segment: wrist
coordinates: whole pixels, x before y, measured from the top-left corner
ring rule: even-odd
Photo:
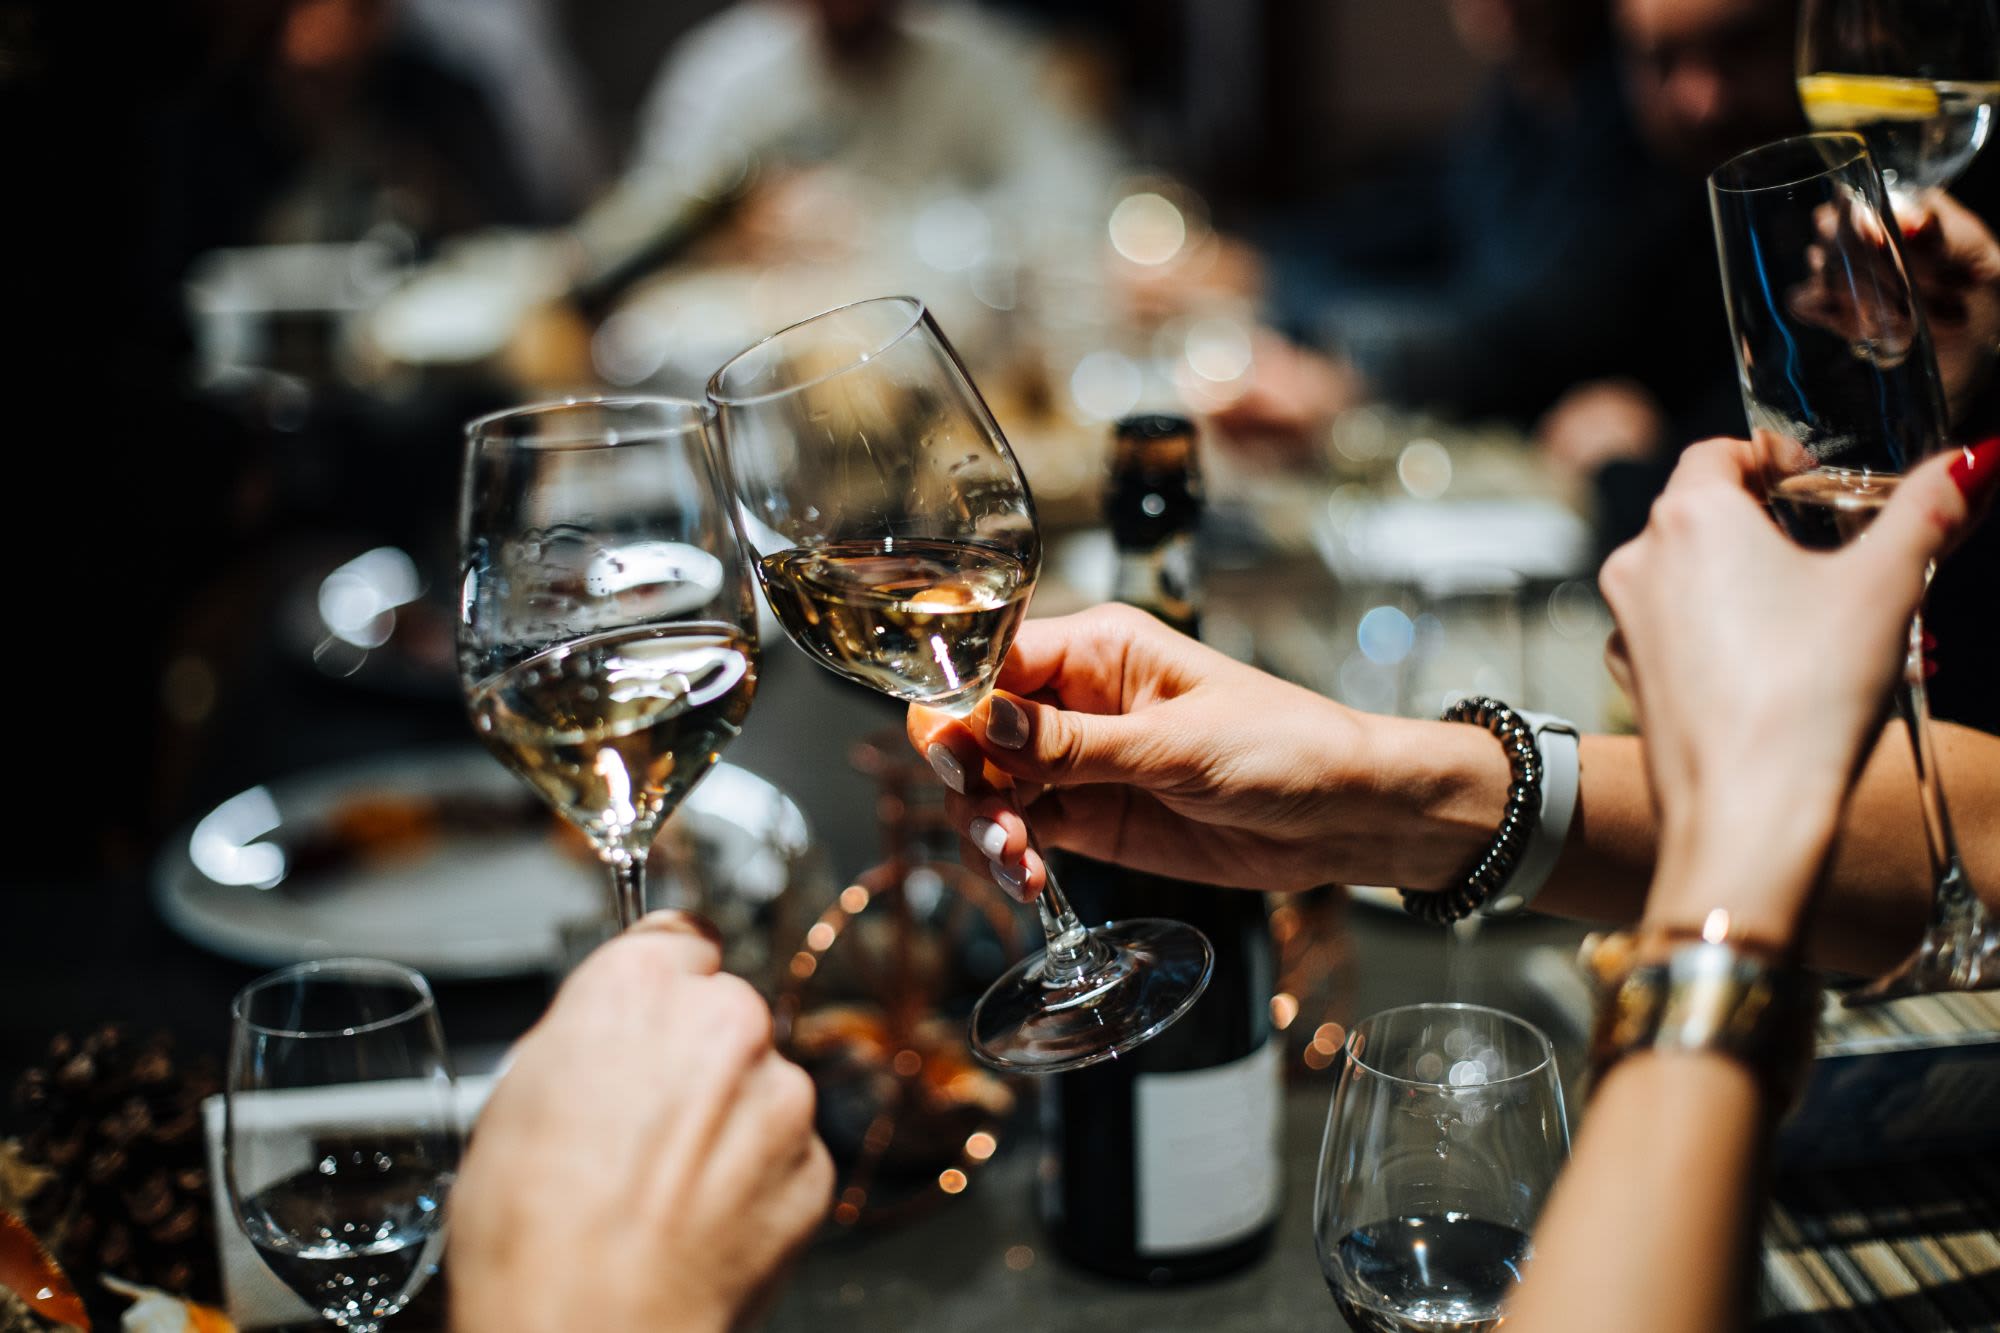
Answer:
[[[1656,871],[1641,920],[1644,929],[1699,935],[1717,909],[1728,913],[1729,934],[1774,948],[1787,948],[1796,940],[1811,893],[1832,846],[1838,812],[1817,813],[1815,802],[1747,803],[1731,807],[1716,805],[1701,811],[1664,810]],[[1746,781],[1744,791],[1766,790]]]
[[[1440,890],[1457,883],[1467,863],[1490,843],[1507,806],[1512,771],[1505,751],[1485,729],[1458,724],[1358,714],[1362,736],[1348,768],[1366,788],[1366,800],[1346,818],[1366,844],[1364,855],[1371,874],[1359,880],[1422,891]]]

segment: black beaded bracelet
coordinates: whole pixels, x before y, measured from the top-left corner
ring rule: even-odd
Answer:
[[[1400,891],[1404,908],[1412,916],[1446,926],[1479,910],[1510,881],[1540,821],[1543,765],[1531,725],[1511,707],[1488,697],[1463,698],[1443,712],[1442,721],[1474,723],[1489,730],[1506,750],[1512,773],[1505,810],[1493,839],[1469,867],[1456,886],[1435,892]]]

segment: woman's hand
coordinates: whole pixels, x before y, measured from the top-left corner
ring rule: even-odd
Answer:
[[[811,1235],[830,1202],[833,1174],[827,1152],[813,1132],[814,1092],[807,1074],[775,1053],[768,1008],[745,981],[719,972],[719,951],[687,916],[657,912],[593,954],[563,986],[547,1016],[524,1038],[480,1118],[452,1204],[452,1328],[483,1333],[561,1329],[669,1329],[716,1333],[743,1326],[790,1255]]]
[[[1903,228],[1903,247],[1913,288],[1925,311],[1952,417],[1958,419],[1989,378],[2000,337],[2000,245],[1981,219],[1949,195],[1934,193],[1923,216]]]
[[[1601,572],[1602,589],[1619,626],[1610,651],[1612,669],[1635,697],[1661,832],[1660,866],[1646,916],[1653,925],[1698,929],[1713,908],[1726,909],[1737,932],[1773,943],[1791,939],[1834,834],[1846,793],[1884,715],[1891,685],[1904,662],[1909,624],[1924,591],[1927,566],[1963,534],[2000,470],[2000,442],[1933,460],[1905,478],[1862,538],[1837,551],[1812,551],[1795,544],[1774,525],[1760,500],[1767,461],[1748,441],[1716,440],[1689,449],[1640,537],[1614,553]]]
[[[1498,745],[1474,728],[1439,728],[1362,715],[1219,654],[1130,608],[1110,605],[1079,615],[1024,624],[1000,673],[997,693],[965,722],[916,706],[910,710],[907,732],[953,791],[952,816],[966,837],[965,860],[1025,901],[1045,883],[1040,858],[1028,849],[1022,803],[1040,841],[1139,869],[1227,886],[1290,891],[1338,880],[1429,888],[1442,886],[1491,835],[1504,799],[1508,766]]]

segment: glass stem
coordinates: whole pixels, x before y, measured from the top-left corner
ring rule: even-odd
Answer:
[[[1043,861],[1045,878],[1044,890],[1035,900],[1045,935],[1045,960],[1042,972],[1044,986],[1059,988],[1074,986],[1084,981],[1106,962],[1106,950],[1081,923],[1059,884],[1053,869],[1029,825],[1028,834],[1029,845]]]
[[[1925,683],[1922,618],[1912,620],[1904,677],[1895,692],[1895,705],[1909,736],[1916,773],[1933,889],[1931,920],[1918,947],[1897,971],[1849,997],[1849,1003],[1868,1003],[1931,991],[1976,989],[2000,982],[2000,927],[1972,889],[1963,868],[1939,775]]]
[[[630,927],[644,915],[646,907],[646,877],[647,855],[624,852],[606,855],[604,860],[609,872],[618,925],[621,930]]]

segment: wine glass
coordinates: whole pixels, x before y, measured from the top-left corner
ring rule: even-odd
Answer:
[[[609,871],[619,923],[627,927],[645,911],[645,861],[660,826],[739,734],[756,689],[758,662],[754,595],[709,443],[710,410],[698,403],[647,398],[578,398],[506,410],[469,423],[460,517],[462,547],[458,666],[476,733],[495,754],[587,838]]]
[[[825,667],[884,694],[965,716],[985,698],[1027,608],[1042,558],[1031,492],[1013,454],[958,357],[921,303],[891,296],[845,306],[784,329],[727,361],[710,382],[741,526],[772,609],[794,641]],[[992,1066],[1038,1073],[1080,1068],[1128,1051],[1179,1018],[1206,987],[1214,957],[1207,939],[1184,923],[1138,918],[1087,931],[1052,878],[1037,901],[1047,949],[1013,968],[980,999],[972,1018],[972,1049]]]
[[[1369,1333],[1405,1333],[1422,1328],[1486,1330],[1500,1327],[1501,1309],[1532,1253],[1530,1232],[1569,1151],[1562,1086],[1550,1042],[1536,1027],[1495,1009],[1459,1004],[1422,1004],[1390,1010],[1360,1022],[1348,1037],[1323,1139],[1314,1203],[1316,1247],[1324,1277],[1347,1323]]]
[[[1725,295],[1746,412],[1765,471],[1771,512],[1796,540],[1811,547],[1834,547],[1859,535],[1891,495],[1900,474],[1947,446],[1947,418],[1931,340],[1907,275],[1883,182],[1860,135],[1834,132],[1797,137],[1753,150],[1727,162],[1710,177],[1710,193]],[[2000,981],[2000,929],[1966,882],[1938,773],[1925,692],[1921,616],[1912,622],[1905,671],[1894,698],[1913,745],[1934,890],[1932,919],[1920,948],[1896,974],[1848,998],[1876,1000],[1933,989],[1970,989]]]
[[[433,996],[423,976],[396,963],[351,959],[301,963],[255,980],[236,995],[225,1107],[225,1173],[233,1216],[273,1274],[321,1315],[349,1333],[371,1333],[406,1304],[434,1270],[443,1242],[446,1199],[457,1170],[462,1134],[454,1098],[454,1081]]]
[[[1810,124],[1821,130],[1857,130],[1865,134],[1898,214],[1920,217],[1925,194],[1946,187],[1967,167],[1987,139],[2000,98],[2000,23],[1992,0],[1805,0],[1799,21],[1796,68],[1800,97]]]

